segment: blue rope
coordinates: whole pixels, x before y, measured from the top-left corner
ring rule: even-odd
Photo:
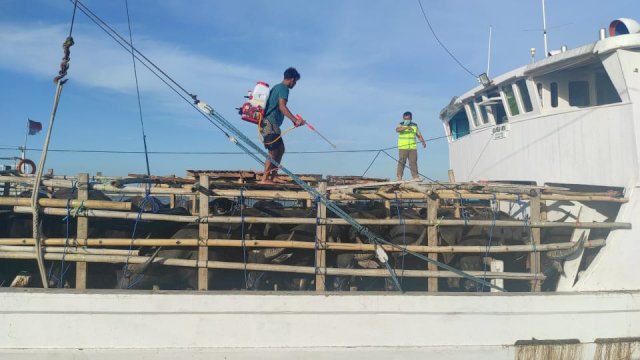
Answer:
[[[69,234],[71,211],[70,205],[73,194],[77,188],[77,182],[73,180],[72,187],[67,197],[66,208],[66,225],[65,223],[66,231],[65,244],[61,261],[60,277],[60,281],[57,287],[63,287],[64,277],[66,273],[70,267],[70,263],[65,270],[65,258],[68,247],[69,239]]]
[[[395,198],[397,211],[397,216],[399,220],[403,227],[403,244],[404,248],[402,252],[401,271],[400,279],[400,283],[403,284],[404,276],[405,265],[406,245],[407,247],[406,240],[406,225],[404,220],[402,217],[401,213],[400,204],[397,190],[393,193],[395,194]]]
[[[458,193],[459,198],[460,210],[462,219],[463,218],[465,227],[468,226],[469,216],[468,211],[467,213],[466,209],[464,205],[464,202],[460,193]]]
[[[521,198],[520,194],[518,194],[516,203],[520,206],[520,211],[522,215],[523,221],[523,226],[525,227],[529,227],[529,224],[528,219],[525,213],[525,206],[524,201],[521,200]]]
[[[128,253],[123,267],[120,288],[124,287],[124,280],[127,276],[129,271],[128,269],[129,259],[132,255],[133,247],[134,242],[138,224],[141,220],[141,216],[148,201],[152,204],[152,212],[156,214],[159,210],[158,205],[154,201],[150,194],[150,186],[151,185],[147,184],[146,189],[146,194],[141,204],[135,221],[133,226],[132,235],[128,250]],[[144,274],[139,274],[134,280],[130,282],[127,288],[131,288],[144,278]]]
[[[136,59],[134,51],[132,36],[131,21],[129,13],[128,0],[125,0],[125,5],[128,25],[129,35],[129,43],[131,47],[130,53],[131,51],[135,82],[136,86],[137,100],[139,111],[139,116],[141,127],[142,137],[143,141],[147,173],[147,177],[151,177],[148,152],[146,139],[146,135],[144,126],[142,110],[140,95],[139,84],[137,72]]]

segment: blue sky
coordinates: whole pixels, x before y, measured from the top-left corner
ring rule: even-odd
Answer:
[[[284,68],[295,65],[303,76],[290,95],[290,110],[301,114],[341,150],[381,149],[396,146],[394,127],[404,111],[411,110],[425,137],[430,140],[426,150],[419,149],[419,171],[432,179],[446,179],[448,166],[447,145],[437,113],[454,97],[476,85],[475,79],[455,63],[437,43],[425,23],[417,0],[326,0],[320,1],[270,0],[220,1],[200,0],[129,0],[134,45],[189,91],[199,96],[257,141],[255,125],[241,121],[234,108],[241,106],[245,93],[259,80],[274,84],[281,81]],[[50,149],[71,149],[143,151],[143,146],[131,56],[79,12],[72,32],[76,43],[71,49],[69,82],[65,85],[57,115]],[[23,142],[27,117],[48,124],[55,88],[52,78],[56,75],[62,55],[61,45],[68,34],[73,4],[66,0],[0,0],[0,146],[0,157],[18,156],[16,148]],[[478,74],[486,70],[489,25],[493,30],[491,75],[497,75],[530,61],[530,47],[538,48],[537,59],[543,56],[541,2],[537,0],[437,1],[423,0],[422,4],[440,40],[471,72]],[[149,151],[232,152],[239,151],[222,134],[144,68],[138,65],[143,117]],[[550,0],[546,2],[550,49],[576,47],[597,40],[598,30],[619,16],[640,19],[638,1]],[[284,136],[287,149],[283,162],[293,172],[340,175],[362,175],[377,152],[298,154],[293,152],[331,150],[330,146],[310,131],[302,127]],[[62,175],[101,171],[112,176],[146,172],[144,155],[51,152],[46,165]],[[152,174],[182,176],[186,169],[261,169],[261,165],[246,155],[150,155]],[[128,39],[128,34],[124,1],[84,0],[85,4]],[[367,176],[395,177],[395,161],[381,153],[368,172]],[[28,147],[40,148],[46,131],[29,138]],[[32,150],[27,156],[37,161],[39,154]],[[388,153],[397,158],[397,149]]]

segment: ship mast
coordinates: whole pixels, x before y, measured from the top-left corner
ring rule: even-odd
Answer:
[[[545,9],[545,0],[541,0],[542,2],[542,7],[543,27],[543,32],[544,50],[544,54],[545,58],[548,57],[548,53],[547,36],[546,16]]]

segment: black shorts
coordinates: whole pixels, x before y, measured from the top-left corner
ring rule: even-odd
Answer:
[[[274,139],[281,135],[279,134],[271,134],[264,136],[263,140],[265,149],[270,150],[275,150],[281,146],[285,146],[283,142],[282,137],[278,138],[275,142]]]

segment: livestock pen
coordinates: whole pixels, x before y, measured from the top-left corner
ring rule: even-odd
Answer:
[[[10,230],[18,228],[10,223],[18,218],[30,220],[30,199],[19,196],[33,189],[33,176],[1,176],[0,217],[0,258],[4,264],[0,269],[5,285],[24,286],[31,275],[31,286],[121,287],[122,281],[91,284],[91,273],[114,270],[105,264],[125,264],[120,278],[137,269],[141,277],[162,266],[162,276],[170,278],[166,269],[188,269],[193,282],[177,279],[177,288],[205,290],[216,289],[247,289],[259,274],[278,274],[300,280],[295,290],[333,291],[338,290],[396,290],[380,279],[398,277],[402,286],[411,279],[411,285],[402,290],[427,291],[533,291],[555,291],[566,276],[575,279],[602,247],[609,231],[630,228],[630,224],[612,222],[620,205],[628,200],[616,189],[580,187],[573,188],[506,183],[454,183],[389,182],[382,179],[361,179],[350,177],[303,176],[321,195],[347,209],[359,224],[376,228],[379,235],[389,241],[382,244],[373,244],[348,231],[349,223],[327,211],[323,203],[295,185],[262,186],[256,183],[253,172],[190,171],[185,178],[132,176],[115,178],[82,174],[75,177],[47,176],[38,187],[43,194],[38,203],[43,223],[72,224],[73,231],[47,233],[46,225],[39,224],[37,234]],[[24,273],[21,268],[27,260],[36,260],[41,274],[65,263],[75,263],[75,278],[66,282],[43,281],[37,273]],[[106,219],[128,226],[129,233],[91,231],[97,227],[104,229]],[[149,229],[164,227],[172,231],[139,236],[135,229],[143,223]],[[262,290],[293,290],[281,282],[264,282]],[[181,257],[161,249],[185,249]],[[167,209],[182,208],[183,212],[156,210],[166,204]],[[63,198],[51,196],[61,189],[67,189]],[[584,216],[595,208],[603,216]],[[282,229],[275,237],[266,227]],[[483,286],[461,286],[460,278],[470,283]],[[92,193],[103,194],[102,200],[94,200]],[[242,256],[228,256],[230,248]],[[128,282],[126,287],[135,288],[135,282]],[[293,261],[300,253],[304,261]],[[238,280],[229,284],[227,277]],[[408,261],[414,255],[419,261]],[[189,226],[193,233],[184,232]]]

